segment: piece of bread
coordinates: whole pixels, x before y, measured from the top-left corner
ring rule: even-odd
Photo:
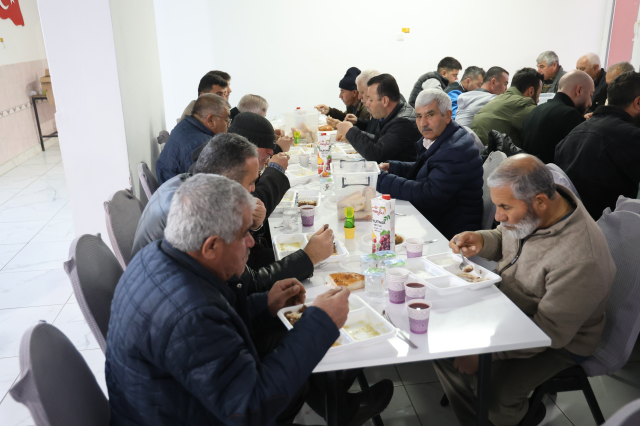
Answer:
[[[372,213],[370,208],[369,211],[364,211],[354,212],[354,220],[357,221],[371,221],[372,219]]]
[[[332,126],[327,124],[328,125],[323,125],[318,127],[319,131],[332,131],[333,129],[333,127]]]
[[[355,212],[364,210],[366,206],[366,197],[362,196],[360,191],[358,190],[343,198],[338,201],[338,208],[343,209],[349,206],[353,207]]]
[[[338,288],[347,288],[351,291],[362,289],[365,287],[365,283],[364,276],[360,274],[356,273],[346,272],[348,273],[336,273],[330,274],[327,280],[332,285]]]
[[[376,191],[373,187],[367,186],[362,189],[362,194],[365,198],[365,208],[364,210],[369,212],[372,210],[371,205],[371,200],[376,197]]]

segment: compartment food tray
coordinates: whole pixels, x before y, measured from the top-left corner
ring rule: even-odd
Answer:
[[[474,290],[484,288],[497,283],[501,281],[501,277],[493,272],[479,265],[472,262],[467,259],[467,264],[473,266],[473,271],[470,272],[471,275],[484,278],[484,281],[472,283],[457,276],[463,272],[458,268],[461,261],[460,255],[449,252],[445,253],[435,254],[426,256],[426,259],[455,277],[464,283],[463,288],[468,288]]]
[[[273,239],[273,244],[276,260],[280,260],[300,249],[304,249],[308,242],[308,238],[314,234],[314,232],[310,233],[284,234],[276,235]],[[349,251],[338,237],[334,235],[334,241],[336,248],[337,254],[331,256],[325,261],[330,262],[336,262],[341,260],[349,255]],[[282,250],[280,246],[282,244],[288,245],[298,243],[300,244],[300,248],[295,248]]]

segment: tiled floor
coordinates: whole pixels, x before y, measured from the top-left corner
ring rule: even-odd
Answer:
[[[89,329],[72,294],[71,284],[62,268],[62,262],[67,259],[69,247],[74,235],[59,147],[55,146],[0,177],[0,426],[34,425],[27,408],[15,402],[7,392],[19,375],[18,354],[20,339],[24,331],[39,320],[44,320],[55,325],[66,334],[81,352],[105,392],[104,357]],[[386,426],[445,426],[458,424],[450,407],[443,408],[438,404],[443,392],[431,364],[426,362],[366,369],[370,385],[383,378],[392,379],[396,387],[392,402],[382,416]],[[614,376],[590,379],[602,410],[607,418],[627,402],[640,397],[640,351],[634,350],[630,362]],[[576,392],[559,394],[557,401],[546,399],[547,415],[543,425],[567,426],[572,425],[595,425],[583,396]],[[321,418],[305,409],[300,417],[308,424],[322,424]]]

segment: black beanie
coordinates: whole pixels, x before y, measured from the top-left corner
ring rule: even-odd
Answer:
[[[345,75],[342,80],[340,80],[339,84],[339,88],[346,90],[357,90],[356,77],[362,72],[358,68],[354,67],[350,67],[347,71]]]
[[[276,141],[273,126],[267,119],[255,113],[249,112],[244,112],[237,115],[233,120],[227,131],[229,133],[234,133],[245,137],[259,148],[263,148],[274,149],[276,145]]]

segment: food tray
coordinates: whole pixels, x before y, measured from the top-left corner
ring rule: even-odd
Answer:
[[[284,234],[276,235],[273,239],[273,244],[276,260],[280,260],[300,249],[304,249],[308,243],[308,239],[316,232],[310,232],[312,233]],[[334,241],[336,248],[337,254],[331,256],[324,261],[329,262],[336,262],[343,259],[349,255],[349,251],[334,233]],[[280,248],[280,244],[290,244],[293,243],[300,243],[300,248],[290,249],[292,250],[283,250]]]
[[[297,190],[297,199],[295,205],[297,207],[301,207],[296,203],[307,200],[316,202],[316,209],[320,207],[322,197],[320,191],[305,190]]]
[[[395,337],[397,330],[369,305],[356,295],[352,294],[349,297],[350,310],[345,325],[340,331],[340,336],[337,341],[340,342],[340,346],[332,347],[328,350],[327,355],[336,354],[354,348],[366,346],[382,342]],[[359,340],[354,339],[349,333],[349,330],[353,331],[353,326],[358,324],[366,324],[371,326],[379,335]],[[285,316],[286,312],[296,311],[300,309],[302,305],[298,305],[281,309],[276,315],[290,331],[293,327]],[[357,309],[350,309],[353,305]],[[307,307],[308,305],[313,302],[308,302]]]
[[[426,280],[431,278],[440,276],[449,275],[449,273],[442,268],[437,266],[421,257],[416,258],[411,258],[403,259],[408,263],[404,268],[410,270],[410,275],[413,279],[417,279]]]
[[[296,203],[297,191],[294,189],[289,189],[285,194],[283,198],[279,204],[274,208],[274,213],[282,213],[285,208],[293,208]]]
[[[336,249],[337,253],[331,256],[324,261],[328,262],[337,262],[342,260],[349,256],[349,251],[339,238],[334,234],[334,242]],[[305,238],[308,240],[315,232],[305,233]]]
[[[426,256],[426,259],[435,264],[465,283],[464,287],[474,290],[487,287],[501,281],[501,277],[498,275],[479,265],[472,262],[467,259],[468,264],[472,265],[475,269],[469,274],[480,277],[485,278],[485,280],[477,283],[470,283],[457,276],[457,275],[463,272],[458,268],[461,261],[460,255],[449,252]],[[443,261],[449,261],[451,262],[448,264],[437,265]]]
[[[293,164],[288,166],[287,171],[286,169],[285,174],[289,180],[291,186],[297,186],[295,185],[305,184],[312,180],[317,180],[319,176],[316,170],[301,167],[299,164]]]

